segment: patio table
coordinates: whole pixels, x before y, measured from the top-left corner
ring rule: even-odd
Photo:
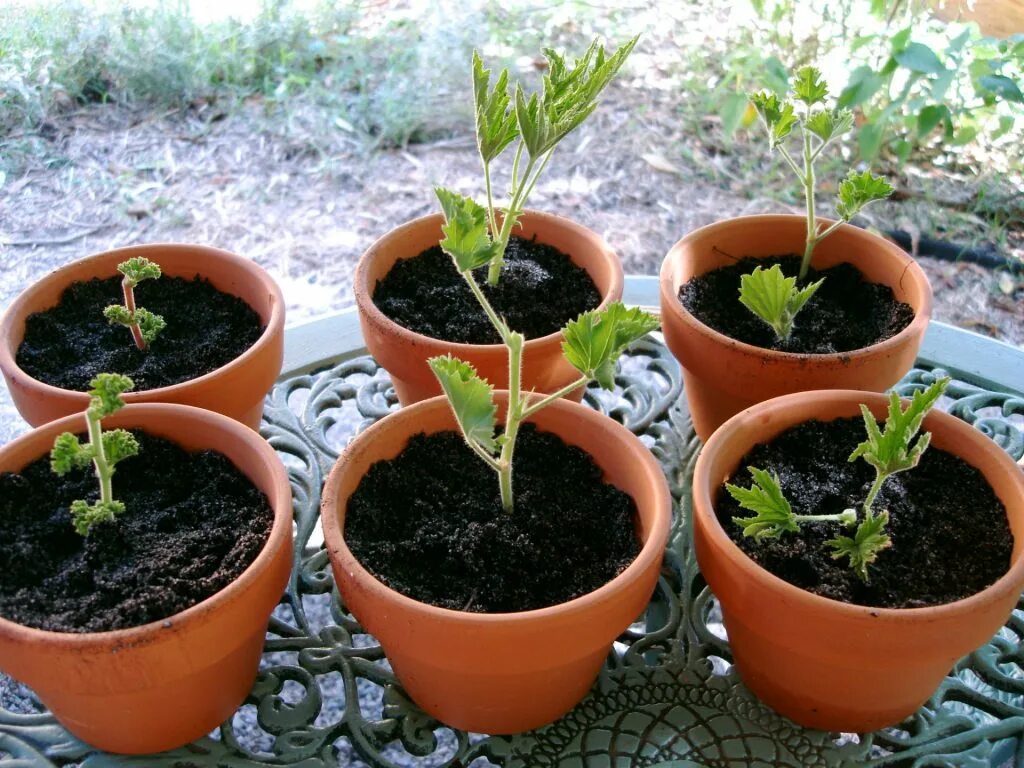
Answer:
[[[250,696],[237,715],[211,736],[182,749],[149,757],[101,755],[69,735],[27,692],[0,698],[0,768],[80,765],[86,768],[255,768],[259,766],[482,766],[607,768],[622,766],[793,766],[1024,766],[1024,602],[990,643],[958,662],[938,691],[917,714],[896,728],[860,735],[808,731],[781,718],[750,694],[735,675],[716,603],[696,567],[689,525],[691,473],[699,446],[687,415],[679,368],[656,334],[636,344],[620,364],[615,393],[588,390],[585,402],[617,419],[644,439],[663,466],[675,500],[673,528],[660,581],[647,612],[618,640],[588,698],[560,721],[540,730],[505,738],[455,732],[426,716],[403,694],[378,644],[340,604],[318,526],[319,489],[349,436],[397,408],[387,375],[365,352],[354,310],[347,310],[288,330],[284,374],[267,399],[262,432],[286,462],[293,486],[296,524],[295,565],[285,596],[270,623],[261,671]],[[933,321],[916,366],[896,388],[905,394],[947,373],[955,377],[941,406],[990,435],[1016,459],[1024,453],[1024,351]],[[657,278],[632,276],[626,280],[625,302],[657,308]]]

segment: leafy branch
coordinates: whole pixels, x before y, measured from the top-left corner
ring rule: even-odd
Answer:
[[[793,88],[794,101],[782,101],[775,94],[762,91],[749,96],[767,131],[770,149],[777,150],[802,183],[806,203],[807,235],[799,279],[805,278],[810,266],[815,246],[843,223],[847,222],[869,203],[888,197],[894,190],[885,180],[868,172],[858,174],[853,171],[840,183],[836,208],[840,219],[822,231],[817,221],[814,194],[816,182],[814,163],[825,148],[853,127],[853,113],[847,109],[825,108],[828,90],[819,70],[813,67],[804,67],[797,72]],[[802,162],[798,163],[786,146],[786,139],[799,127],[802,141]]]
[[[823,283],[824,278],[801,289],[796,288],[797,279],[793,277],[785,277],[779,265],[775,264],[768,270],[757,266],[752,273],[742,275],[740,279],[740,302],[773,329],[778,339],[783,340],[788,339],[791,334],[795,318],[797,314]]]
[[[782,492],[778,476],[754,467],[748,468],[755,482],[749,489],[726,483],[726,489],[742,508],[755,513],[753,517],[734,517],[733,522],[741,526],[745,535],[756,539],[777,538],[787,532],[798,532],[802,523],[828,521],[837,522],[845,526],[858,525],[852,537],[840,535],[827,541],[834,559],[847,558],[850,566],[865,583],[869,580],[868,568],[892,542],[886,530],[889,520],[889,511],[874,512],[873,505],[886,479],[894,474],[916,467],[930,442],[930,433],[924,433],[914,442],[925,416],[944,393],[950,381],[948,377],[935,382],[925,390],[914,393],[906,409],[902,409],[899,396],[891,391],[887,418],[883,429],[879,429],[878,423],[865,405],[860,406],[867,436],[852,452],[849,462],[861,457],[876,469],[876,476],[863,503],[863,517],[859,522],[856,510],[851,508],[834,515],[796,515]]]
[[[141,282],[148,279],[158,279],[161,275],[161,268],[155,263],[143,257],[133,257],[118,265],[118,271],[123,275],[122,286],[124,305],[110,305],[104,309],[104,316],[112,324],[118,324],[129,328],[138,350],[146,350],[166,326],[164,318],[136,305],[133,289]]]
[[[483,232],[486,242],[477,240],[480,255],[487,254],[487,259],[478,266],[488,265],[488,282],[494,286],[498,282],[506,248],[513,229],[525,208],[527,199],[546,167],[557,144],[584,121],[596,108],[599,95],[614,77],[637,42],[636,37],[609,56],[596,39],[584,54],[569,67],[561,55],[550,49],[543,51],[548,65],[541,92],[527,96],[519,83],[514,84],[514,99],[507,69],[502,70],[491,87],[491,73],[484,65],[478,53],[474,51],[472,67],[477,146],[482,161],[487,200],[485,215],[487,226]],[[517,142],[512,167],[508,207],[499,212],[494,203],[492,184],[492,164],[513,142]],[[440,199],[445,190],[436,190]],[[451,220],[446,208],[446,219]]]
[[[87,536],[94,525],[111,520],[125,511],[123,502],[113,499],[112,478],[117,463],[138,453],[139,447],[135,437],[127,430],[119,429],[103,432],[100,421],[125,406],[121,395],[135,386],[129,377],[118,374],[100,373],[90,383],[90,403],[85,413],[87,423],[89,442],[83,445],[73,433],[65,432],[57,436],[50,454],[52,471],[61,477],[74,469],[84,469],[92,464],[100,486],[100,499],[91,505],[83,500],[74,500],[71,505],[72,522],[79,535]]]

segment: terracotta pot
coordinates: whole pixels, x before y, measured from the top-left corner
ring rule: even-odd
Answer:
[[[799,393],[769,400],[738,414],[717,430],[699,454],[693,482],[695,548],[700,569],[722,606],[725,625],[739,673],[747,687],[776,711],[805,726],[840,732],[865,732],[896,724],[916,711],[933,693],[958,659],[987,642],[1008,618],[1024,586],[1024,474],[997,444],[969,425],[943,412],[929,413],[922,429],[932,432],[932,447],[953,453],[980,470],[1006,508],[1015,543],[1009,571],[987,589],[959,601],[932,607],[908,609],[875,608],[844,603],[808,593],[774,576],[745,555],[727,536],[712,509],[724,483],[737,469],[741,458],[756,444],[766,442],[788,428],[811,419],[859,418],[858,403],[866,403],[877,418],[884,418],[888,401],[885,395],[848,390]]]
[[[507,352],[502,344],[476,345],[443,341],[408,330],[383,314],[371,299],[377,285],[397,261],[414,257],[442,240],[443,215],[436,213],[410,221],[385,234],[365,252],[355,269],[354,290],[362,332],[369,352],[389,372],[400,403],[406,405],[441,394],[441,389],[426,361],[433,356],[451,354],[474,365],[480,375],[498,389],[508,387]],[[620,299],[624,285],[620,261],[600,236],[572,221],[555,215],[529,210],[523,214],[515,234],[550,245],[569,255],[572,261],[586,270],[602,297],[601,308]],[[567,385],[580,375],[564,358],[561,349],[562,336],[559,332],[525,342],[523,354],[523,389],[549,393]],[[573,394],[578,402],[583,394],[582,388]]]
[[[637,533],[643,544],[640,554],[623,572],[595,591],[560,605],[516,613],[484,614],[455,611],[424,604],[390,589],[364,569],[348,548],[343,537],[347,501],[373,463],[397,457],[413,434],[456,429],[447,401],[440,396],[394,412],[355,438],[339,459],[325,484],[321,514],[326,544],[344,604],[382,644],[393,669],[408,694],[425,711],[450,726],[474,732],[508,734],[539,727],[560,717],[582,699],[596,678],[614,640],[644,611],[656,584],[669,530],[671,507],[669,491],[662,470],[638,438],[620,424],[584,406],[562,399],[528,420],[587,451],[605,473],[605,479],[633,497],[638,507]],[[503,409],[507,392],[498,394]]]
[[[686,310],[678,300],[679,289],[687,280],[745,257],[763,258],[802,252],[807,225],[803,216],[765,215],[729,219],[695,230],[676,243],[663,261],[660,276],[661,316],[666,343],[683,368],[684,390],[696,432],[703,442],[728,418],[755,403],[784,394],[819,389],[847,388],[881,392],[894,385],[913,365],[931,314],[932,292],[926,276],[914,260],[894,244],[857,227],[843,225],[815,248],[813,265],[820,270],[850,261],[872,282],[890,286],[897,300],[910,304],[914,311],[914,321],[897,335],[866,348],[837,354],[795,354],[769,350],[737,341],[706,326]]]
[[[97,633],[59,633],[26,627],[0,618],[0,669],[32,688],[44,704],[73,735],[104,751],[135,754],[150,753],[178,747],[205,735],[233,714],[253,687],[269,618],[285,587],[292,561],[292,497],[287,473],[273,449],[253,431],[222,415],[182,405],[141,404],[128,406],[103,421],[104,428],[139,428],[193,451],[211,449],[226,455],[267,496],[276,516],[266,544],[254,562],[230,585],[198,604],[164,620],[128,629]],[[64,431],[84,431],[84,418],[73,415],[40,427],[0,449],[0,471],[16,471],[49,452],[56,435]]]
[[[197,378],[170,386],[126,393],[123,397],[127,403],[156,402],[180,403],[216,411],[258,430],[262,414],[264,397],[280,373],[283,358],[284,302],[279,286],[263,269],[250,260],[208,246],[181,244],[157,244],[126,247],[95,254],[55,270],[21,293],[9,307],[0,322],[0,366],[17,409],[24,419],[35,427],[61,417],[86,411],[89,400],[87,393],[57,388],[30,377],[16,363],[17,351],[24,337],[26,317],[57,305],[64,290],[73,283],[99,277],[118,276],[116,268],[119,263],[133,257],[145,257],[159,264],[166,275],[189,278],[199,275],[208,279],[218,290],[241,298],[258,314],[266,329],[253,346],[224,366]]]

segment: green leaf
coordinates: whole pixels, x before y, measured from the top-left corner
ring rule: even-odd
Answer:
[[[728,95],[724,100],[719,114],[722,122],[722,129],[724,134],[728,137],[732,137],[740,126],[749,103],[749,99],[745,93],[734,93]]]
[[[141,307],[138,306],[134,314],[134,319],[138,324],[144,341],[146,345],[152,344],[162,330],[166,327],[166,323],[162,316],[153,313]]]
[[[880,123],[867,123],[862,125],[858,133],[858,144],[861,157],[867,161],[874,160],[880,152],[883,135],[884,126]]]
[[[913,27],[908,26],[891,37],[890,42],[894,53],[905,49],[910,41],[910,37],[913,31]]]
[[[944,72],[945,68],[933,50],[926,45],[914,42],[901,50],[895,52],[894,57],[900,65],[914,72],[925,74],[936,75]]]
[[[82,445],[76,436],[69,432],[65,432],[58,435],[50,452],[51,468],[55,474],[62,476],[74,469],[83,469],[89,466],[93,458],[92,445]]]
[[[925,390],[915,391],[906,409],[902,410],[899,396],[891,391],[887,418],[883,430],[879,429],[878,423],[865,405],[860,406],[868,438],[858,445],[849,457],[850,462],[862,457],[881,475],[886,476],[915,467],[930,441],[930,433],[923,434],[911,448],[910,443],[919,430],[925,416],[930,408],[935,404],[945,391],[951,380],[947,377],[935,382]]]
[[[509,83],[508,71],[503,69],[496,81],[493,89],[489,89],[490,79],[490,70],[485,69],[478,52],[473,51],[473,74],[477,145],[484,163],[488,163],[500,154],[519,134],[514,110],[510,109]]]
[[[775,264],[769,270],[758,266],[751,273],[742,275],[740,280],[739,299],[742,304],[773,329],[779,339],[788,339],[792,331],[793,323],[797,314],[822,284],[823,279],[808,285],[801,290],[796,287],[797,277],[785,277],[779,265]]]
[[[858,526],[855,537],[839,536],[824,543],[833,548],[832,559],[839,559],[845,557],[849,559],[849,565],[865,583],[869,581],[868,566],[876,561],[879,554],[882,550],[891,546],[891,539],[884,531],[890,518],[887,510],[876,515],[865,518]]]
[[[981,87],[997,96],[1005,101],[1019,103],[1024,103],[1024,94],[1016,82],[1007,76],[996,74],[986,75],[979,78],[979,83]]]
[[[477,445],[489,454],[494,454],[498,448],[495,436],[497,406],[493,399],[493,386],[479,377],[472,365],[448,355],[429,358],[428,363],[446,394],[462,433],[467,442]]]
[[[952,119],[948,107],[940,104],[925,106],[918,115],[917,122],[917,133],[920,138],[930,133],[942,122],[946,119]]]
[[[133,321],[131,312],[123,305],[109,305],[103,311],[104,317],[112,324],[122,325],[127,327],[132,325]]]
[[[851,108],[856,107],[870,100],[879,90],[883,84],[883,78],[868,66],[862,66],[854,70],[847,85],[840,94],[836,104],[840,108]]]
[[[790,504],[782,492],[777,475],[754,467],[747,467],[754,479],[754,484],[748,489],[728,483],[724,486],[728,492],[739,504],[741,508],[755,513],[755,516],[746,518],[734,517],[732,521],[742,526],[744,536],[760,539],[777,538],[786,532],[794,532],[800,529]]]
[[[805,103],[809,107],[824,102],[828,94],[828,88],[820,71],[816,67],[806,66],[797,71],[793,86],[793,90],[797,99]]]
[[[849,131],[853,126],[854,120],[852,112],[846,109],[833,111],[825,110],[819,110],[813,113],[805,122],[805,127],[824,142],[828,141]]]
[[[92,528],[99,523],[111,522],[119,515],[124,513],[125,507],[121,501],[113,501],[107,502],[99,501],[92,505],[80,500],[76,500],[71,503],[70,509],[74,528],[81,536],[88,536]]]
[[[608,390],[614,389],[615,365],[622,352],[631,344],[659,326],[658,318],[638,308],[627,308],[620,302],[614,302],[603,310],[593,310],[583,313],[575,320],[568,323],[563,330],[564,340],[561,347],[567,360],[585,376],[598,382],[601,387]]]
[[[102,433],[102,440],[108,465],[112,468],[119,462],[126,458],[137,455],[139,451],[139,444],[131,432],[123,429],[115,429]]]
[[[488,210],[470,198],[441,187],[435,187],[434,191],[441,204],[446,223],[441,227],[445,237],[440,243],[440,247],[452,258],[459,272],[467,272],[488,264],[496,258],[500,258],[501,245],[491,240],[488,225]]]
[[[161,268],[155,263],[144,257],[133,257],[119,264],[117,268],[120,273],[124,275],[125,281],[130,287],[134,287],[140,282],[147,279],[155,279],[161,277]]]
[[[892,194],[894,188],[883,178],[866,171],[860,174],[850,170],[849,174],[839,185],[836,208],[838,214],[843,220],[848,221],[869,203],[886,198]]]
[[[134,388],[134,382],[128,377],[120,374],[106,373],[100,373],[89,382],[91,388],[88,393],[91,397],[89,411],[95,418],[101,419],[114,413],[122,408],[125,404],[120,395]]]
[[[774,148],[791,133],[797,122],[792,103],[782,103],[776,95],[764,91],[750,94],[750,99],[761,118],[768,132],[770,148]]]

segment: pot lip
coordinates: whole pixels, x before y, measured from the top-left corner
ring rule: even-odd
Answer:
[[[219,367],[200,376],[167,386],[128,392],[123,395],[125,403],[158,401],[179,396],[197,387],[201,387],[225,374],[247,366],[252,358],[260,354],[284,332],[285,304],[280,286],[264,269],[253,261],[228,251],[210,246],[186,243],[160,242],[119,247],[91,254],[64,265],[46,274],[22,291],[14,300],[0,318],[0,369],[8,372],[47,398],[62,397],[68,394],[87,400],[87,392],[60,388],[37,379],[27,374],[16,362],[17,351],[8,343],[15,320],[27,318],[26,306],[44,284],[57,280],[63,281],[72,268],[111,258],[115,253],[118,259],[125,259],[135,256],[151,257],[158,262],[180,251],[193,251],[232,264],[235,268],[256,278],[272,296],[270,316],[263,331],[254,343],[241,354]],[[69,281],[68,285],[80,281],[91,277],[84,277]],[[92,277],[103,277],[97,273],[92,273]]]
[[[562,399],[547,407],[575,412],[581,421],[581,429],[588,423],[606,419],[614,431],[626,438],[637,441],[639,449],[635,454],[646,472],[661,479],[655,491],[655,511],[650,532],[639,553],[625,569],[595,590],[565,602],[528,611],[495,613],[478,613],[459,611],[425,603],[398,592],[382,582],[362,565],[347,546],[340,517],[336,512],[338,488],[341,476],[347,471],[347,463],[352,447],[372,441],[386,419],[401,419],[409,422],[408,432],[410,436],[420,431],[416,427],[420,413],[450,406],[443,394],[410,405],[393,412],[354,437],[333,467],[324,485],[321,504],[321,521],[326,545],[330,553],[343,560],[351,578],[370,585],[373,591],[384,595],[389,602],[426,617],[478,626],[492,626],[510,623],[527,623],[586,611],[635,580],[656,561],[663,557],[670,533],[672,510],[672,498],[662,469],[652,454],[631,431],[621,424],[589,407]],[[508,390],[498,390],[494,393],[500,400],[507,398]]]
[[[932,313],[933,297],[930,285],[919,264],[909,255],[885,239],[847,223],[836,230],[858,238],[870,238],[891,253],[897,252],[906,258],[905,274],[926,287],[925,301],[914,313],[912,321],[897,334],[868,346],[844,352],[824,353],[795,353],[768,349],[737,340],[706,325],[689,312],[679,300],[673,288],[670,272],[672,263],[679,258],[679,250],[694,239],[719,229],[726,229],[738,222],[759,222],[767,226],[775,226],[795,221],[805,221],[805,217],[793,214],[758,214],[724,219],[701,227],[686,234],[671,247],[663,260],[659,274],[659,286],[663,317],[666,311],[678,319],[691,331],[710,338],[719,346],[729,347],[744,354],[757,356],[773,362],[801,360],[820,361],[853,361],[883,353],[910,343],[912,339],[924,333]],[[833,219],[819,218],[820,222],[827,224],[835,223]],[[842,263],[856,264],[853,259]]]
[[[369,285],[369,265],[383,242],[405,231],[431,225],[443,218],[442,212],[435,212],[409,220],[390,230],[376,240],[362,255],[357,263],[353,279],[353,285],[356,304],[360,313],[376,326],[385,327],[394,334],[408,339],[411,344],[422,346],[433,346],[442,345],[456,356],[477,353],[481,351],[494,352],[505,349],[504,344],[473,344],[461,342],[452,342],[425,335],[404,327],[384,314],[373,301],[373,286]],[[523,210],[520,220],[524,218],[546,220],[557,226],[573,230],[599,243],[600,247],[597,251],[602,259],[611,266],[612,276],[610,289],[602,294],[598,309],[605,309],[617,297],[621,296],[624,282],[624,276],[620,260],[602,236],[571,219],[555,214],[527,208]],[[526,340],[523,351],[560,342],[563,338],[560,330],[547,335]]]
[[[699,520],[708,536],[724,549],[731,566],[740,569],[749,580],[764,583],[788,602],[854,619],[869,617],[873,621],[937,620],[963,614],[969,614],[978,607],[1004,594],[1018,594],[1024,581],[1024,546],[1012,561],[1006,572],[985,589],[955,601],[931,606],[911,608],[890,608],[847,603],[808,592],[780,578],[758,564],[743,552],[726,533],[713,511],[712,494],[708,473],[709,458],[733,430],[740,430],[766,413],[789,410],[802,405],[810,398],[854,404],[873,404],[884,408],[888,401],[887,394],[844,389],[840,390],[818,390],[788,394],[763,401],[733,416],[716,431],[700,451],[693,476],[693,511],[695,524]],[[964,442],[988,441],[992,445],[985,450],[999,463],[1013,461],[1001,448],[982,433],[956,417],[941,411],[932,411],[926,416],[924,428],[928,428],[928,421],[938,421],[953,429]],[[1018,484],[1024,496],[1024,474]]]
[[[126,405],[120,412],[132,417],[130,424],[144,431],[149,417],[161,414],[171,414],[200,424],[204,430],[218,430],[231,433],[237,441],[247,443],[273,475],[273,488],[266,495],[273,511],[274,518],[265,543],[256,557],[240,575],[223,588],[198,603],[165,618],[137,626],[102,632],[77,633],[52,631],[26,626],[0,616],[0,639],[23,643],[36,643],[50,649],[80,650],[100,646],[131,647],[151,643],[157,634],[173,627],[184,629],[201,622],[204,617],[229,599],[238,597],[255,584],[281,548],[288,545],[293,523],[291,488],[286,470],[272,447],[256,432],[236,421],[221,414],[192,406],[166,403],[138,403]],[[54,437],[61,432],[81,429],[82,414],[73,414],[35,428],[0,448],[0,456],[12,447],[33,439],[41,432],[51,433]]]

